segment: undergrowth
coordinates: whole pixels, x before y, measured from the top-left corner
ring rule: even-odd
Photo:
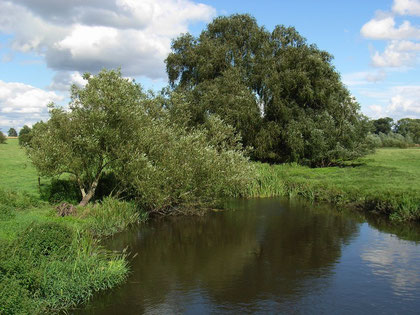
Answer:
[[[99,237],[112,235],[146,218],[132,203],[124,202],[107,197],[100,203],[77,209],[75,215],[64,217],[58,217],[53,207],[31,195],[0,190],[0,314],[36,314],[65,311],[89,300],[94,293],[111,288],[123,282],[128,275],[128,265],[124,253],[112,253],[98,245]]]

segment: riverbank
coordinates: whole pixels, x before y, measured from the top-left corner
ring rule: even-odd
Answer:
[[[258,174],[258,179],[250,188],[248,197],[293,196],[298,195],[312,201],[325,201],[341,206],[346,206],[386,215],[392,220],[399,221],[420,221],[420,215],[420,152],[419,148],[400,149],[394,148],[378,149],[375,153],[355,161],[349,162],[339,167],[317,168],[310,168],[298,165],[271,165],[259,163],[255,164]]]
[[[130,225],[145,220],[146,216],[132,203],[106,198],[99,204],[72,208],[72,216],[58,217],[56,206],[44,200],[47,196],[39,191],[47,192],[51,181],[43,180],[40,187],[38,186],[37,173],[28,160],[24,152],[18,145],[16,139],[8,139],[8,143],[0,146],[0,296],[0,314],[37,314],[54,311],[64,311],[89,300],[94,293],[114,287],[125,281],[129,271],[128,263],[123,253],[112,253],[99,246],[98,241],[102,238],[126,229]]]

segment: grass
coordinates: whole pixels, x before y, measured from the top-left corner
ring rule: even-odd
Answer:
[[[125,280],[129,270],[127,262],[123,253],[117,254],[105,250],[98,245],[99,238],[111,235],[123,230],[129,225],[146,219],[143,215],[134,204],[106,198],[101,202],[84,208],[78,207],[72,216],[58,217],[54,206],[49,201],[66,193],[71,186],[62,181],[43,179],[40,193],[36,171],[29,162],[23,149],[18,146],[17,139],[8,139],[7,144],[0,144],[0,314],[37,314],[54,311],[65,311],[87,301],[95,292],[112,288]]]
[[[420,215],[420,152],[419,148],[400,149],[396,148],[382,148],[372,154],[353,162],[344,164],[340,167],[316,168],[310,168],[291,164],[277,165],[271,166],[267,164],[256,163],[258,175],[258,180],[249,190],[249,197],[288,196],[300,195],[310,200],[326,201],[341,205],[349,205],[369,211],[382,213],[397,221],[420,221]]]
[[[21,148],[18,143],[18,139],[13,139],[9,138],[6,143],[0,145],[0,188],[1,188],[13,191],[23,191],[35,195],[39,195],[38,184],[38,174],[36,170],[30,162],[27,157],[24,149]]]

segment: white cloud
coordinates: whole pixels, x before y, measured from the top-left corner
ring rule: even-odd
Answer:
[[[26,84],[14,82],[5,82],[0,80],[0,127],[12,127],[19,128],[23,126],[23,124],[31,124],[42,119],[47,119],[48,114],[47,104],[51,102],[59,102],[63,100],[63,97],[56,94],[56,93],[43,90]]]
[[[416,64],[418,53],[420,50],[420,43],[416,43],[411,41],[392,41],[386,46],[384,53],[375,52],[372,57],[372,64],[376,67],[395,67],[412,66]]]
[[[368,106],[367,114],[372,117],[376,118],[385,116],[392,117],[396,120],[403,118],[420,118],[420,85],[408,85],[404,86],[396,86],[379,92],[373,92],[370,96],[376,99],[385,99],[386,104],[382,105],[376,104]]]
[[[395,20],[395,15],[420,15],[420,0],[394,0],[391,12],[378,12],[375,17],[362,26],[360,33],[364,37],[370,39],[387,41],[387,46],[383,52],[375,51],[371,57],[373,66],[378,67],[387,67],[402,68],[411,67],[416,64],[420,50],[420,28],[411,24],[409,20],[404,20],[401,24],[397,26]]]
[[[420,86],[401,86],[395,88],[396,93],[391,99],[389,104],[387,108],[388,111],[394,113],[395,115],[407,117],[415,117],[420,118]]]
[[[405,21],[398,27],[397,27],[393,16],[381,16],[375,18],[364,24],[361,29],[361,33],[365,38],[378,40],[403,39],[420,39],[420,29],[416,27],[411,25],[410,21]]]
[[[420,16],[420,1],[418,0],[394,0],[394,3],[392,7],[392,11],[400,15],[407,15]]]
[[[4,0],[0,0],[0,32],[8,33],[13,35],[12,48],[24,52],[33,51],[45,57],[48,66],[54,70],[61,71],[97,72],[103,68],[112,68],[121,67],[124,74],[132,76],[146,76],[153,79],[166,77],[164,64],[164,60],[170,51],[170,41],[180,34],[188,31],[189,24],[199,21],[209,21],[216,11],[210,6],[193,2],[189,0],[90,0],[56,1],[34,0],[16,0],[12,2]]]

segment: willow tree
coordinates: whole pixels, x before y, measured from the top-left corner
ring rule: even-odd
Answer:
[[[134,135],[136,120],[131,119],[137,115],[140,101],[144,96],[139,85],[128,79],[122,78],[120,71],[107,71],[103,70],[97,75],[84,74],[84,79],[88,81],[85,87],[71,86],[71,100],[68,111],[50,103],[50,119],[45,123],[39,124],[33,127],[31,144],[28,148],[28,153],[35,166],[41,175],[50,176],[55,176],[65,173],[72,174],[78,183],[82,196],[81,205],[86,205],[93,196],[103,173],[120,162],[121,151],[123,152]]]
[[[270,32],[258,25],[255,19],[247,14],[215,18],[197,38],[185,33],[172,42],[172,51],[166,59],[167,72],[172,88],[188,95],[191,104],[192,122],[198,125],[203,123],[208,115],[216,114],[233,126],[241,133],[245,145],[254,146],[253,155],[256,159],[273,162],[287,162],[294,161],[314,165],[326,165],[334,161],[353,158],[366,152],[365,139],[368,129],[365,117],[360,114],[359,106],[342,83],[339,75],[332,63],[332,56],[307,42],[293,27],[277,26]]]

